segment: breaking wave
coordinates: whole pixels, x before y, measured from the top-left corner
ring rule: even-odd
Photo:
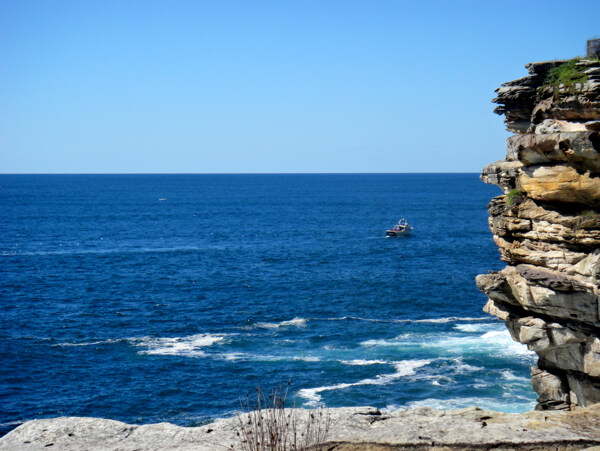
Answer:
[[[425,319],[382,319],[368,318],[349,316],[343,316],[345,317],[333,318],[311,318],[315,320],[336,321],[345,321],[349,320],[356,321],[361,321],[379,323],[403,324],[418,323],[425,323],[438,324],[455,322],[478,321],[490,321],[490,317],[449,317]]]
[[[283,327],[305,327],[308,320],[304,318],[295,317],[291,320],[283,321],[275,323],[261,322],[254,324],[254,328],[277,329]]]
[[[314,406],[318,404],[321,400],[321,393],[325,391],[340,390],[355,386],[368,385],[384,385],[403,377],[414,375],[417,369],[431,363],[431,360],[408,360],[394,363],[396,373],[378,375],[374,378],[363,379],[357,382],[351,383],[343,383],[332,385],[306,389],[300,389],[297,395],[307,400],[307,405]]]
[[[378,364],[389,364],[390,362],[383,360],[366,360],[356,359],[354,360],[341,360],[340,362],[346,365],[361,366],[371,365]]]
[[[402,347],[411,346],[423,349],[429,349],[438,348],[450,353],[477,352],[482,352],[497,353],[501,355],[505,355],[529,357],[535,354],[533,351],[528,350],[526,346],[520,343],[513,341],[508,331],[504,330],[494,330],[481,334],[460,335],[460,336],[445,334],[403,334],[391,339],[373,339],[364,341],[359,344],[365,347]]]
[[[139,352],[139,354],[154,355],[166,355],[189,356],[197,357],[206,355],[202,349],[225,340],[225,335],[199,334],[185,337],[163,338],[145,337],[128,339],[134,346],[148,348]]]

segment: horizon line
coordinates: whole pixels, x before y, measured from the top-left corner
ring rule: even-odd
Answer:
[[[112,172],[22,172],[14,172],[0,173],[0,176],[11,175],[387,175],[434,174],[479,174],[480,172],[461,171],[457,172],[439,171],[441,172],[203,172]]]

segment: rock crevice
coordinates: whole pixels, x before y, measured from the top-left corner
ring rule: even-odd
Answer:
[[[507,154],[504,160],[485,166],[481,177],[484,182],[500,186],[505,194],[492,199],[488,207],[490,228],[506,267],[498,272],[477,276],[477,285],[489,297],[484,311],[504,321],[513,339],[526,345],[539,356],[537,367],[532,368],[532,386],[538,394],[538,409],[568,409],[600,402],[600,89],[600,60],[580,59],[573,64],[586,77],[585,81],[567,85],[550,82],[549,71],[567,62],[555,61],[528,64],[529,75],[502,85],[497,91],[495,112],[504,115],[507,129],[515,134],[507,139]]]

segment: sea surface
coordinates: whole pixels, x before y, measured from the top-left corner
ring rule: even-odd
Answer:
[[[504,267],[487,226],[486,204],[500,189],[480,183],[477,174],[381,174],[311,175],[0,175],[0,434],[30,419],[63,416],[97,416],[135,423],[170,422],[191,426],[234,413],[245,396],[259,386],[266,392],[289,383],[288,405],[333,407],[369,405],[392,410],[425,406],[447,409],[475,405],[507,412],[528,411],[536,402],[528,377],[535,356],[510,338],[503,324],[481,312],[486,299],[475,287],[475,275]],[[415,229],[411,237],[385,238],[385,230],[402,218],[406,218]]]

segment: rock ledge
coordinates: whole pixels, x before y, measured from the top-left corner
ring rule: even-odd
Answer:
[[[331,425],[325,449],[329,451],[447,450],[577,450],[600,446],[600,403],[593,406],[566,411],[538,411],[521,414],[506,414],[473,407],[457,410],[441,411],[425,408],[392,412],[383,412],[371,407],[329,409]],[[167,423],[144,425],[131,425],[116,421],[96,418],[61,417],[52,419],[28,421],[0,439],[0,450],[43,450],[54,449],[67,450],[181,450],[214,451],[240,448],[236,435],[237,418],[222,419],[201,427],[182,427]],[[299,418],[306,414],[306,410],[298,409]]]

